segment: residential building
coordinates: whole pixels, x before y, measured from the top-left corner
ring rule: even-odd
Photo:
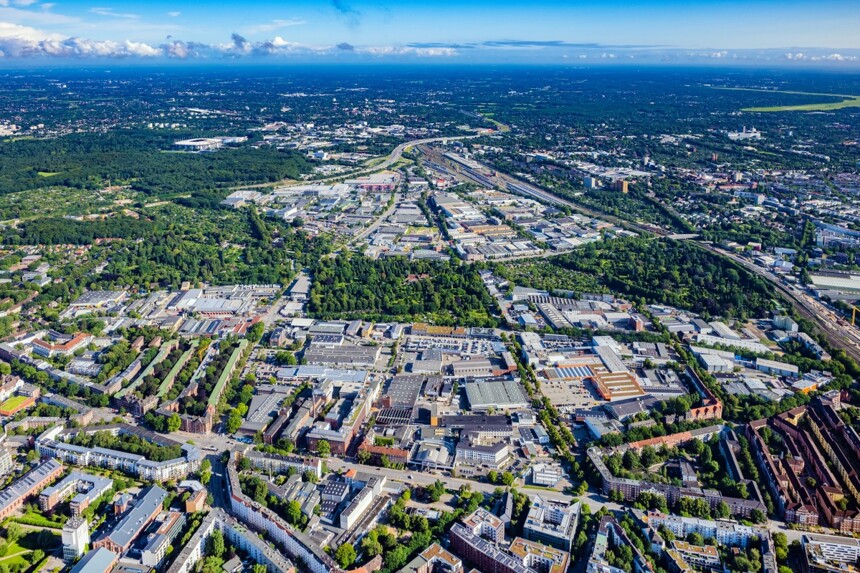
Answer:
[[[101,496],[111,490],[113,483],[111,479],[75,470],[58,483],[43,490],[40,495],[39,500],[40,508],[44,511],[51,511],[60,503],[71,497],[69,504],[70,511],[73,516],[78,516]]]
[[[23,504],[36,495],[62,474],[64,467],[60,462],[54,459],[48,459],[33,469],[4,490],[0,491],[0,520],[7,518],[23,506]]]

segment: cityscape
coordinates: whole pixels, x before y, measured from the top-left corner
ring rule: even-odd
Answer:
[[[834,27],[833,47],[773,56],[794,39],[746,50],[727,33],[725,46],[736,60],[706,64],[666,27],[666,46],[497,41],[440,35],[401,45],[402,31],[369,44],[381,10],[398,22],[418,8],[336,1],[251,27],[230,7],[214,7],[212,17],[237,18],[230,46],[206,37],[157,44],[148,31],[161,4],[91,9],[0,1],[0,509],[0,573],[859,573],[860,565],[860,87],[855,41]],[[429,18],[491,9],[480,1],[455,8],[443,2]],[[171,13],[161,33],[192,32],[183,9]],[[324,15],[333,26],[312,43],[302,35]],[[570,18],[572,9],[539,2],[542,18]],[[854,18],[857,8],[826,0],[821,11]],[[296,41],[264,42],[261,35],[296,28]],[[704,8],[696,2],[676,22],[696,20]],[[252,1],[252,18],[277,17]],[[336,32],[356,42],[331,47]],[[118,24],[98,32],[95,17]],[[523,15],[523,30],[532,31],[534,15]]]

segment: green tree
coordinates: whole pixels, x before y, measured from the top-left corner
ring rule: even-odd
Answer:
[[[361,545],[362,553],[368,557],[372,558],[382,553],[383,549],[382,545],[378,539],[378,536],[374,535],[372,538],[369,533],[362,541]]]
[[[207,556],[215,557],[221,560],[226,550],[224,535],[218,530],[214,530],[207,541],[206,550]]]
[[[700,546],[704,544],[704,539],[702,535],[696,532],[692,532],[687,535],[686,541],[691,544]]]
[[[348,543],[344,543],[339,547],[335,553],[335,559],[340,566],[342,568],[346,569],[354,563],[356,558],[356,552],[354,547]]]
[[[34,549],[30,555],[30,560],[29,558],[30,563],[34,565],[40,563],[44,559],[45,555],[44,551],[40,549]]]
[[[428,494],[432,502],[438,501],[445,492],[445,485],[442,481],[437,479],[428,489]]]
[[[182,420],[179,414],[174,412],[167,420],[167,432],[172,433],[178,431],[181,427]]]
[[[230,413],[225,424],[225,429],[228,434],[232,434],[236,432],[242,424],[243,419],[241,413],[238,409],[234,408]]]
[[[11,544],[17,543],[20,539],[24,537],[24,531],[22,527],[18,524],[10,521],[6,528],[6,534],[7,542]]]
[[[287,521],[292,524],[296,525],[301,523],[303,515],[301,510],[301,506],[299,502],[295,500],[291,500],[287,505],[286,513]]]
[[[317,444],[316,453],[321,457],[327,457],[331,455],[331,448],[329,442],[326,440],[320,440]]]

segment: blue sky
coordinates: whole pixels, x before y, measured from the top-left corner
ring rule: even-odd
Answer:
[[[462,62],[516,62],[553,63],[589,61],[684,62],[715,61],[847,64],[860,62],[860,3],[856,0],[822,0],[817,2],[790,0],[631,0],[533,0],[529,2],[506,0],[399,0],[246,0],[241,3],[163,0],[139,1],[123,0],[0,0],[0,61],[61,58],[198,59],[239,58],[290,58],[300,61],[322,61],[444,59]]]

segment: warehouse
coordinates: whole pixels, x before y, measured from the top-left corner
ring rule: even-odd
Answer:
[[[314,347],[308,348],[304,353],[304,359],[309,364],[332,365],[343,365],[357,367],[373,367],[380,354],[381,348],[377,346],[366,346],[344,345],[336,348]]]
[[[486,411],[490,409],[503,410],[512,410],[528,408],[529,403],[518,382],[512,381],[484,381],[469,383],[464,386],[471,411]]]

